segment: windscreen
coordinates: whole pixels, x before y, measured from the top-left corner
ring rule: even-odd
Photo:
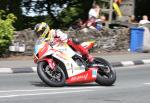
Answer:
[[[37,55],[39,50],[44,46],[44,39],[42,38],[40,39],[38,39],[35,44],[34,50],[34,54]]]

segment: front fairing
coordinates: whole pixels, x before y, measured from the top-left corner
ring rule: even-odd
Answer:
[[[36,63],[44,57],[48,55],[51,55],[46,52],[48,52],[50,47],[48,43],[44,41],[46,40],[42,38],[41,38],[37,40],[34,47],[34,62]]]
[[[34,55],[37,55],[40,49],[43,48],[44,44],[44,40],[45,39],[41,38],[37,40],[34,47]]]

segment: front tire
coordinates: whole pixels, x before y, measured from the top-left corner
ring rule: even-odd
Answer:
[[[104,59],[102,58],[95,58],[94,62],[97,64],[100,64],[102,66],[98,66],[98,70],[97,75],[96,82],[101,85],[105,86],[109,86],[113,85],[116,80],[116,73],[114,69],[112,68],[111,64]]]
[[[66,78],[64,72],[59,65],[57,65],[55,70],[52,70],[49,66],[47,62],[43,61],[41,62],[39,62],[37,68],[37,72],[41,80],[48,85],[54,87],[60,87],[65,85],[65,80]]]

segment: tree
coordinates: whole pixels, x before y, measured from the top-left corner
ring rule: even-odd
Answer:
[[[10,44],[13,37],[13,34],[15,29],[12,24],[16,20],[16,16],[15,18],[14,14],[11,13],[7,15],[5,13],[3,10],[0,10],[0,56],[1,56],[7,52],[9,44]]]
[[[20,30],[25,28],[32,27],[37,23],[42,21],[46,21],[47,22],[52,26],[56,28],[60,28],[60,26],[64,27],[69,25],[78,18],[86,19],[88,15],[88,12],[92,5],[93,1],[93,0],[55,0],[0,0],[0,9],[1,9],[5,10],[7,14],[10,13],[14,13],[17,17],[18,18],[14,26],[15,26],[17,30]],[[27,15],[31,13],[31,11],[33,15],[34,14],[36,15],[34,16]],[[58,25],[61,24],[63,25]]]
[[[88,15],[87,16],[89,8],[90,9],[93,2],[93,0],[88,0],[88,3],[87,0],[41,0],[43,1],[39,0],[23,0],[23,6],[24,6],[26,10],[26,14],[27,14],[31,11],[32,11],[36,12],[34,13],[40,16],[44,15],[45,12],[45,19],[42,21],[45,21],[49,23],[52,26],[56,28],[58,28],[62,27],[67,26],[77,19],[77,18],[81,17],[82,19],[86,19]]]

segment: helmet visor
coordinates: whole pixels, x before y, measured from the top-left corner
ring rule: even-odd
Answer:
[[[38,38],[42,35],[44,31],[42,30],[38,31],[37,30],[36,34]]]

